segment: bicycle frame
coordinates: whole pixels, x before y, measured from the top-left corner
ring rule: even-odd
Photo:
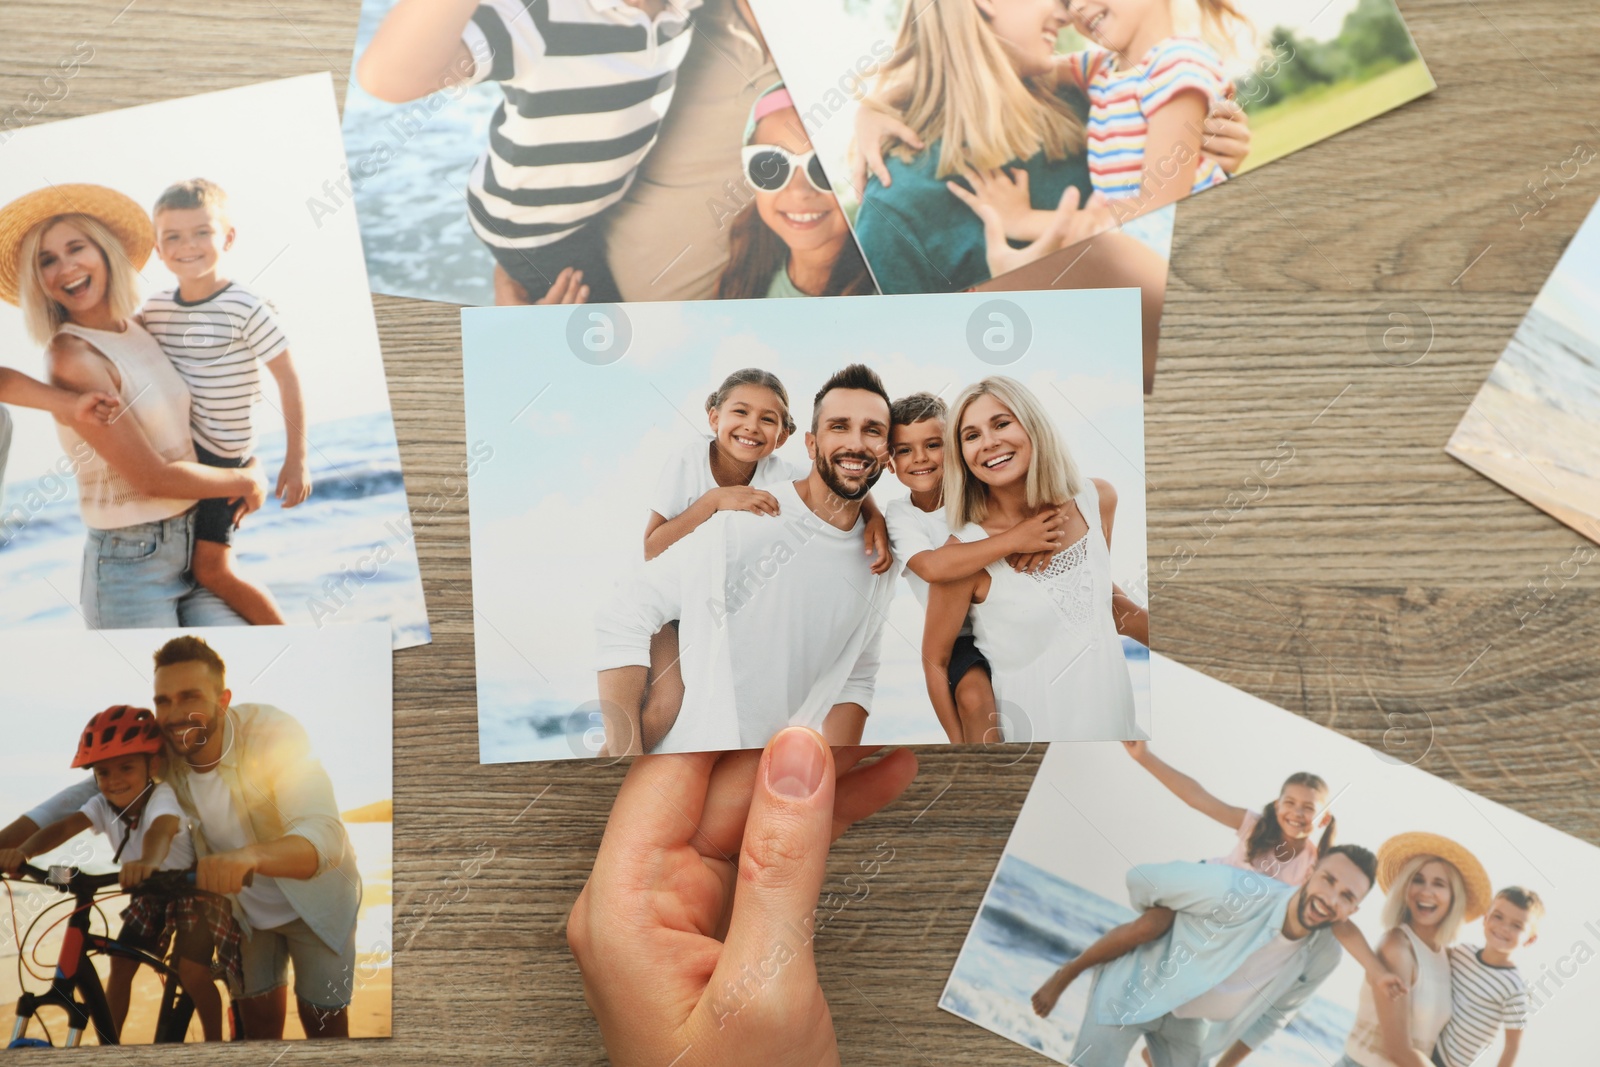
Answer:
[[[40,1008],[54,1006],[65,1010],[68,1020],[67,1047],[78,1047],[91,1024],[101,1045],[120,1044],[120,1033],[114,1023],[99,975],[92,963],[92,954],[127,958],[155,969],[163,978],[163,995],[154,1036],[157,1043],[184,1042],[194,1008],[191,1000],[183,990],[175,970],[164,960],[110,937],[90,932],[90,913],[102,876],[74,876],[69,886],[55,886],[72,894],[76,906],[68,919],[50,988],[42,994],[24,992],[17,1001],[12,1043],[23,1037],[29,1022]],[[43,871],[32,870],[28,873],[43,876]]]

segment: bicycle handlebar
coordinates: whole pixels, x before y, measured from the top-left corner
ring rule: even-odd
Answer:
[[[81,891],[95,891],[120,885],[120,872],[115,871],[102,874],[89,874],[73,868],[69,883],[63,884],[51,881],[49,871],[25,863],[19,866],[19,872],[30,879],[66,892]],[[131,888],[130,892],[148,892],[169,891],[196,887],[196,871],[191,869],[159,871],[152,874],[139,884]],[[243,884],[248,887],[253,884],[253,872],[245,874]]]

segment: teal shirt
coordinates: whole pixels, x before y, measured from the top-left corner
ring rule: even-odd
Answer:
[[[892,181],[887,189],[870,176],[856,220],[856,236],[882,293],[888,294],[961,292],[990,279],[982,223],[976,214],[946,188],[945,179],[935,178],[940,142],[934,141],[909,164],[891,156],[884,159]],[[1092,192],[1086,154],[1050,161],[1041,152],[1018,166],[1028,174],[1032,208],[1053,211],[1068,188],[1077,188],[1085,200]],[[1061,97],[1086,121],[1088,102],[1074,90],[1064,90]]]
[[[810,295],[797,288],[792,281],[788,274],[786,264],[775,272],[765,294],[766,298],[804,298]]]
[[[1206,992],[1232,974],[1252,953],[1270,943],[1280,931],[1289,905],[1299,889],[1255,871],[1218,864],[1175,862],[1133,867],[1126,878],[1131,906],[1138,912],[1157,905],[1175,910],[1174,926],[1167,934],[1101,966],[1088,1001],[1093,1021],[1112,1026],[1153,1021]],[[1228,1023],[1210,1023],[1204,1043],[1212,1056],[1240,1040],[1254,1050],[1282,1028],[1338,965],[1342,952],[1329,927],[1310,932],[1276,977],[1262,989],[1250,1008]]]

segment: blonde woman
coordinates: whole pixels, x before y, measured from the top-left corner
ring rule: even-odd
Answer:
[[[1142,739],[1136,724],[1132,689],[1119,633],[1148,643],[1148,615],[1111,582],[1109,551],[1117,498],[1109,482],[1083,477],[1039,401],[1023,384],[999,375],[965,388],[952,405],[944,439],[946,517],[955,539],[968,543],[1001,534],[1047,510],[1061,513],[1065,546],[1043,566],[1019,573],[1002,559],[970,578],[931,586],[924,629],[923,654],[928,694],[952,741]],[[990,663],[1000,723],[961,722],[948,686],[947,669],[962,622],[970,611],[976,643]]]
[[[134,317],[139,305],[137,277],[154,247],[151,218],[126,195],[99,185],[67,184],[36,190],[0,208],[0,299],[20,306],[30,335],[43,346],[50,383],[78,393],[104,392],[119,399],[124,417],[57,424],[59,443],[74,462],[81,514],[89,529],[81,581],[81,610],[90,629],[242,624],[243,620],[212,594],[197,585],[189,573],[195,502],[208,498],[237,498],[244,513],[262,506],[267,486],[256,466],[224,470],[197,464],[190,434],[190,394],[158,344]]]
[[[1455,841],[1435,834],[1411,831],[1391,838],[1379,848],[1377,884],[1386,895],[1382,921],[1387,931],[1377,946],[1383,964],[1406,984],[1409,993],[1399,998],[1374,997],[1370,984],[1362,987],[1355,1025],[1347,1039],[1344,1056],[1336,1067],[1430,1067],[1437,1040],[1450,1016],[1452,1005],[1451,970],[1447,952],[1464,924],[1482,918],[1492,898],[1491,882],[1479,859]]]
[[[858,113],[855,188],[862,192],[855,233],[882,293],[958,292],[1022,267],[1117,224],[1109,202],[1094,195],[1086,147],[1087,95],[1057,73],[1056,37],[1070,20],[1063,0],[905,0],[894,52]],[[1166,258],[1125,233],[1105,233],[1097,239],[1094,254],[1072,264],[1071,287],[1139,287],[1143,293],[1146,380],[1153,380],[1167,270]],[[1242,111],[1231,100],[1217,100],[1203,125],[1206,152],[1226,173],[1236,171],[1249,151],[1250,133]],[[1059,286],[1064,268],[1028,280],[1022,288]],[[1025,212],[1000,211],[1007,197],[1024,200]]]

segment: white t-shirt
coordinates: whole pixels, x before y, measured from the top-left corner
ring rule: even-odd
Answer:
[[[681,514],[706,493],[719,487],[710,466],[710,439],[703,438],[674,454],[664,466],[651,502],[651,510],[669,520]],[[775,453],[759,460],[749,486],[769,490],[774,483],[791,482],[805,478],[808,473]]]
[[[232,850],[253,843],[253,836],[236,805],[222,775],[214,771],[203,773],[194,770],[188,777],[190,793],[196,807],[196,818],[207,843],[213,852]],[[242,888],[236,898],[251,928],[255,930],[271,929],[285,925],[300,917],[273,878],[256,873],[250,886]]]
[[[1304,940],[1290,940],[1279,931],[1271,941],[1247,957],[1234,972],[1207,992],[1174,1009],[1172,1015],[1179,1018],[1198,1018],[1222,1022],[1234,1019],[1250,1007],[1260,990],[1267,988],[1303,945]]]
[[[905,564],[904,577],[920,603],[926,608],[928,597],[928,583],[910,570],[909,561],[921,552],[934,550],[946,544],[951,536],[943,509],[933,512],[924,512],[913,503],[909,497],[893,500],[885,510],[885,518],[895,558]]]
[[[89,820],[94,830],[108,838],[114,849],[121,849],[119,863],[139,861],[143,854],[145,832],[155,820],[164,815],[172,815],[178,819],[180,829],[171,842],[168,853],[158,869],[163,871],[184,870],[194,865],[195,853],[189,829],[189,821],[170,785],[161,782],[153,788],[136,826],[130,829],[106,799],[98,792],[79,809]]]

